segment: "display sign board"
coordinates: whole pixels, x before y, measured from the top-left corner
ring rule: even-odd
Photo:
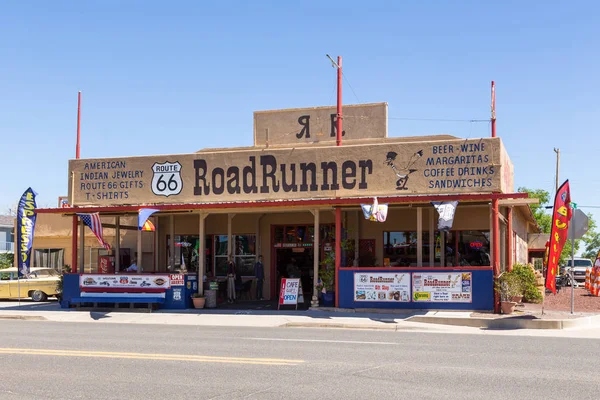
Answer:
[[[472,272],[464,272],[432,273],[427,272],[425,273],[412,273],[412,291],[413,295],[412,300],[415,302],[446,302],[450,303],[454,302],[467,303],[472,302]]]
[[[259,111],[254,113],[254,146],[260,146],[307,144],[325,142],[335,142],[337,134],[337,106],[322,107],[302,108],[267,111]],[[343,107],[343,140],[387,138],[388,107],[386,102],[369,104],[347,105]]]
[[[365,301],[388,302],[411,302],[411,277],[410,273],[365,273],[361,272],[354,274],[354,301],[358,302]]]
[[[428,194],[486,193],[501,192],[500,138],[487,138],[472,140],[461,140],[388,142],[365,145],[354,145],[276,149],[256,149],[232,151],[215,151],[181,155],[102,159],[69,160],[70,177],[69,181],[70,205],[75,206],[133,205],[138,204],[223,202],[329,198],[357,196],[365,197]]]
[[[282,305],[295,305],[297,309],[298,302],[303,302],[302,289],[301,282],[299,278],[282,278],[281,281],[280,291],[280,295],[278,307]],[[298,298],[302,296],[302,299]]]
[[[80,288],[97,288],[130,289],[166,289],[170,288],[170,280],[168,275],[154,275],[132,274],[105,275],[97,274],[80,274]]]

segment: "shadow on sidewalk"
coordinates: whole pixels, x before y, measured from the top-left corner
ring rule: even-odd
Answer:
[[[405,320],[415,316],[424,315],[431,310],[391,310],[387,312],[383,310],[356,310],[308,309],[309,304],[299,305],[299,309],[295,310],[292,306],[283,306],[278,310],[277,301],[242,301],[231,304],[225,303],[219,304],[217,308],[189,309],[182,309],[170,310],[160,309],[152,311],[152,314],[159,315],[163,314],[208,315],[236,316],[237,315],[282,317],[291,316],[303,316],[318,320],[330,320],[334,318],[359,318],[387,324],[395,324],[399,320]],[[22,300],[20,307],[17,301],[0,301],[0,311],[6,310],[30,312],[89,312],[90,317],[95,320],[110,318],[110,313],[148,313],[148,309],[134,309],[122,308],[89,310],[89,308],[81,309],[72,308],[68,309],[61,308],[59,303],[54,300],[42,303],[35,303],[30,300]]]

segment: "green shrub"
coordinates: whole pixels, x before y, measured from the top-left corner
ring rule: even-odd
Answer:
[[[496,285],[496,289],[500,295],[501,301],[512,301],[513,297],[521,296],[523,293],[523,286],[520,277],[512,272],[503,272],[498,278]]]
[[[524,301],[531,303],[540,303],[542,300],[542,296],[536,286],[536,282],[535,275],[533,269],[528,266],[521,264],[514,264],[512,272],[519,278],[522,283]]]

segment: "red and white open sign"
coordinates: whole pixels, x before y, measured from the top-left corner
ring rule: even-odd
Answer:
[[[282,305],[298,305],[298,297],[300,285],[300,278],[282,278],[281,282],[281,286],[279,304]]]
[[[170,277],[170,282],[171,286],[183,286],[184,284],[184,275],[182,274],[171,274]]]

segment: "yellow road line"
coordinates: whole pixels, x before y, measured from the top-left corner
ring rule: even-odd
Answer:
[[[10,348],[0,348],[0,354],[33,355],[40,355],[64,357],[112,358],[125,359],[155,360],[162,361],[184,361],[193,362],[216,363],[246,364],[259,365],[295,365],[305,362],[301,360],[272,359],[268,358],[251,358],[227,357],[174,354],[124,353],[126,352],[104,352],[90,351],[68,350],[34,349]]]

